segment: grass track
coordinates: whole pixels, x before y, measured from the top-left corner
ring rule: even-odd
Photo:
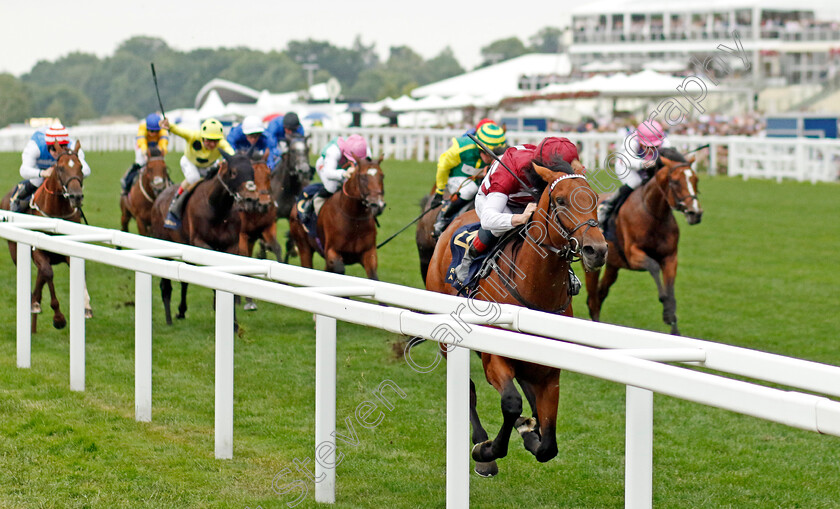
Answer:
[[[311,315],[263,304],[257,313],[239,313],[243,330],[235,346],[235,459],[221,462],[213,458],[213,320],[211,291],[191,286],[187,319],[166,328],[159,299],[154,302],[154,395],[152,424],[133,421],[133,274],[88,263],[88,280],[96,317],[87,322],[87,391],[69,392],[68,331],[51,329],[47,311],[33,340],[32,370],[15,368],[14,315],[14,272],[8,255],[0,254],[0,321],[0,507],[283,507],[296,496],[272,491],[274,475],[312,456],[314,428],[314,336]],[[700,225],[688,228],[683,220],[677,291],[679,327],[687,335],[839,365],[840,273],[835,267],[840,249],[840,186],[702,178],[700,185],[706,215]],[[654,507],[840,507],[840,440],[659,396],[655,398]],[[381,331],[339,323],[338,426],[385,379],[393,380],[407,393],[372,431],[356,426],[359,445],[340,448],[345,457],[338,470],[337,507],[444,507],[445,394],[443,368],[421,376],[391,357],[389,345],[397,336]],[[568,372],[562,375],[558,458],[539,465],[514,437],[497,479],[471,479],[473,508],[545,507],[619,508],[623,505],[624,387]],[[665,332],[653,282],[646,274],[622,272],[602,310],[605,321]],[[381,239],[417,216],[419,197],[432,185],[433,164],[385,162],[388,209],[381,219]],[[119,226],[118,180],[133,155],[95,152],[87,155],[95,173],[86,183],[85,211],[92,224],[115,228]],[[380,278],[393,283],[421,286],[411,228],[380,251]],[[484,381],[475,357],[472,371],[478,387],[480,412],[490,433],[500,425],[499,397]],[[18,154],[0,154],[0,188],[9,189],[17,180]],[[56,276],[63,306],[67,310],[67,266],[60,266]],[[586,317],[584,294],[575,300],[577,316]],[[297,507],[316,507],[311,491]],[[361,266],[350,266],[348,274],[363,276]],[[177,169],[177,155],[166,157]],[[303,476],[293,472],[286,482]]]

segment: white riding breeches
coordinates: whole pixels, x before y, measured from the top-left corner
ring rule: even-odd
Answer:
[[[468,201],[473,199],[478,192],[479,188],[475,181],[463,176],[458,176],[454,177],[450,177],[447,182],[446,190],[452,195],[458,193],[461,197],[463,199]]]

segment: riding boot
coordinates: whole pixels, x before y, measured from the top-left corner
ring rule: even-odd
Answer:
[[[470,267],[475,259],[481,254],[488,250],[498,239],[488,231],[480,229],[478,234],[474,238],[466,252],[460,263],[455,269],[455,279],[462,285],[466,285]],[[486,233],[487,243],[480,238],[486,236],[481,233]]]
[[[167,216],[164,222],[165,228],[172,229],[176,229],[180,228],[184,204],[189,193],[184,188],[180,187],[175,197],[171,201]]]
[[[312,204],[312,210],[316,215],[319,214],[322,207],[328,198],[334,194],[330,192],[325,188],[320,189],[311,202]]]
[[[634,189],[624,183],[614,195],[600,204],[597,210],[597,218],[600,225],[605,226],[615,208],[617,203],[627,197]]]
[[[465,200],[459,194],[456,199],[447,204],[439,213],[436,223],[434,224],[433,237],[435,238],[439,237],[446,228],[461,209],[469,203],[469,200]]]
[[[121,195],[127,195],[136,176],[136,173],[141,169],[141,165],[134,163],[125,173],[120,181],[121,187]]]
[[[31,196],[37,188],[30,180],[26,180],[17,184],[17,185],[10,201],[10,212],[26,212],[29,208],[28,203]]]

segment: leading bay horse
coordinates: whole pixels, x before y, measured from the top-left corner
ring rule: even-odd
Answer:
[[[195,186],[185,206],[180,228],[173,230],[164,227],[164,221],[172,198],[178,189],[178,185],[172,185],[159,195],[154,204],[151,217],[151,231],[153,237],[232,254],[240,254],[239,241],[241,221],[239,211],[252,209],[258,202],[259,197],[254,179],[254,171],[249,155],[242,153],[231,155],[221,152],[224,158],[216,172],[212,172]],[[170,306],[172,287],[170,279],[162,279],[160,284],[167,325],[172,325]],[[186,300],[187,283],[181,283],[181,297],[177,318],[184,319],[187,308]]]
[[[364,266],[368,279],[378,279],[377,267],[376,234],[377,230],[376,217],[380,215],[384,209],[384,175],[380,166],[383,156],[375,161],[367,157],[360,160],[340,190],[328,198],[323,205],[317,217],[317,238],[311,237],[300,222],[297,207],[292,210],[290,218],[290,232],[300,254],[301,266],[312,269],[313,252],[318,251],[326,259],[326,271],[344,274],[346,264],[360,263]]]
[[[506,243],[497,262],[498,267],[479,283],[471,298],[525,306],[529,308],[572,316],[569,268],[573,258],[579,256],[587,270],[595,270],[604,264],[607,245],[597,225],[595,206],[597,198],[585,178],[583,166],[576,161],[566,172],[556,172],[534,165],[537,173],[547,184],[539,199],[535,213],[520,233],[522,239]],[[490,440],[477,415],[475,385],[471,379],[470,420],[472,425],[473,457],[478,475],[491,476],[499,472],[495,460],[506,456],[511,432],[515,427],[523,438],[525,448],[543,463],[557,455],[556,427],[559,393],[559,369],[489,354],[480,353],[487,381],[500,393],[503,423],[495,439]],[[470,211],[454,220],[440,238],[429,266],[426,283],[427,290],[454,295],[458,293],[445,280],[451,259],[450,239],[459,226],[478,221],[475,211]],[[532,409],[533,418],[522,417],[523,405],[513,380],[517,380]]]
[[[140,170],[128,193],[120,197],[121,219],[121,230],[127,233],[130,220],[134,218],[137,224],[138,234],[148,236],[151,224],[151,212],[155,199],[167,186],[172,184],[164,157],[157,147],[151,147],[147,153],[147,162]]]
[[[78,156],[81,145],[78,140],[73,149],[63,148],[55,142],[56,160],[51,175],[47,177],[33,195],[30,202],[29,214],[62,219],[79,223],[81,219],[81,207],[83,199],[83,181],[84,177],[82,164]],[[53,280],[54,276],[52,266],[61,263],[69,263],[69,257],[55,253],[36,249],[31,255],[37,269],[37,275],[32,298],[32,309],[31,332],[37,332],[37,317],[41,310],[42,291],[45,284],[49,287],[51,298],[50,305],[53,311],[53,326],[58,329],[64,328],[67,322],[57,298]],[[85,318],[92,317],[89,295],[85,285]],[[3,197],[0,208],[9,210],[12,190]],[[12,261],[16,263],[17,254],[16,243],[8,242]]]
[[[599,321],[601,307],[617,277],[620,268],[649,272],[655,281],[660,301],[663,305],[663,321],[671,327],[671,333],[678,335],[674,284],[677,267],[677,251],[679,236],[679,228],[672,212],[676,210],[684,214],[689,225],[700,224],[703,212],[698,199],[698,176],[691,168],[695,156],[686,158],[673,148],[660,149],[658,169],[653,177],[631,194],[620,208],[615,223],[617,241],[609,243],[609,252],[603,277],[599,282],[600,270],[586,273],[587,301],[590,316],[595,321]]]
[[[283,154],[271,176],[271,195],[276,207],[276,218],[289,220],[291,212],[301,192],[311,181],[314,171],[309,161],[309,154],[308,137],[297,136],[291,138],[288,142],[288,149]],[[283,261],[287,262],[294,249],[294,242],[290,238],[287,244],[287,252]],[[261,252],[260,257],[265,257],[266,244],[261,241],[260,246]]]

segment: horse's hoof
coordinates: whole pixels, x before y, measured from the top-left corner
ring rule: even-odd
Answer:
[[[176,319],[181,320],[185,319],[185,314],[180,313],[176,315]]]
[[[480,476],[486,478],[493,477],[498,474],[498,469],[497,465],[495,461],[489,462],[475,462],[475,472]]]
[[[537,421],[533,417],[527,418],[521,415],[516,421],[514,425],[515,429],[519,432],[520,435],[524,435],[526,433],[535,431],[537,427]]]
[[[42,310],[41,307],[40,303],[34,302],[36,303],[32,303],[31,309],[31,313],[34,314],[40,314]]]
[[[53,320],[53,324],[56,329],[63,329],[67,324],[66,319],[63,317],[59,318],[54,318]]]
[[[90,308],[86,309],[85,308],[84,314],[86,319],[88,319],[93,318],[93,314],[92,309],[88,309]]]
[[[257,310],[257,306],[255,302],[246,302],[244,306],[244,310],[247,311],[252,311]]]
[[[479,462],[485,462],[486,457],[482,453],[483,450],[490,451],[492,444],[492,440],[487,440],[483,442],[474,445],[471,452],[471,456],[474,461]]]

